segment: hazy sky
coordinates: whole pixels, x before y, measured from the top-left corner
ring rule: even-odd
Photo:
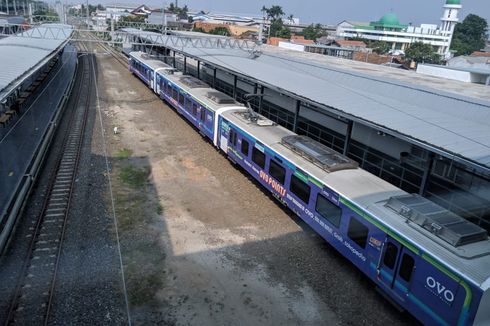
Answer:
[[[260,8],[264,5],[268,6],[275,4],[282,6],[287,15],[294,14],[295,17],[299,17],[301,22],[307,23],[316,22],[327,24],[336,24],[344,19],[367,22],[377,20],[385,13],[392,11],[397,14],[401,22],[405,24],[411,23],[415,24],[426,23],[438,24],[442,15],[442,6],[446,0],[188,0],[187,0],[179,0],[179,6],[186,4],[192,9],[198,9],[209,10],[226,13],[255,14],[260,13]],[[468,13],[475,13],[490,21],[490,0],[462,0],[463,9],[460,17],[461,21]],[[151,6],[161,6],[164,1],[152,0],[139,0]],[[119,0],[118,4],[123,1],[137,2],[138,0]],[[98,0],[103,3],[113,3],[109,0]],[[95,3],[97,0],[88,0]],[[171,2],[167,0],[167,5]]]

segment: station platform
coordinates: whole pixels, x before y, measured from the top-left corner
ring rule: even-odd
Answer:
[[[72,45],[67,45],[64,49],[57,69],[52,69],[41,85],[26,99],[24,107],[11,119],[15,119],[6,127],[0,127],[0,249],[2,248],[7,236],[15,221],[15,217],[36,176],[56,127],[62,108],[70,90],[77,66],[77,51]]]

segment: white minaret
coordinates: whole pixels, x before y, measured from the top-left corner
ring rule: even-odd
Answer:
[[[449,49],[452,39],[454,31],[455,26],[459,21],[458,15],[459,11],[462,7],[461,0],[446,0],[444,7],[444,11],[443,15],[441,19],[441,25],[440,29],[442,35],[447,37],[446,46],[440,48],[440,54],[445,56],[447,59],[450,56]]]

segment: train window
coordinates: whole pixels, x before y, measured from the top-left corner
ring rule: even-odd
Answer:
[[[192,102],[188,97],[186,100],[185,107],[188,112],[191,112],[192,108]]]
[[[413,257],[405,253],[403,256],[399,272],[399,276],[408,283],[411,279],[415,263]]]
[[[365,249],[367,241],[369,230],[366,226],[353,217],[351,217],[349,224],[348,233],[348,237],[356,243],[360,247],[364,249]]]
[[[275,179],[282,184],[284,184],[286,173],[285,168],[278,164],[275,160],[271,159],[270,161],[269,174]]]
[[[176,91],[173,87],[172,89],[172,97],[174,100],[178,100],[178,94],[177,89]]]
[[[308,185],[296,176],[293,174],[291,178],[290,189],[293,194],[294,194],[305,203],[309,203],[309,199],[311,190],[310,186]]]
[[[325,219],[338,228],[340,226],[341,216],[341,208],[336,205],[322,195],[318,193],[316,204],[316,211]]]
[[[241,151],[244,155],[248,157],[249,153],[249,142],[243,138],[242,137],[241,147]]]
[[[201,121],[204,121],[205,119],[205,109],[203,108],[201,108],[200,117]]]
[[[398,249],[393,243],[389,242],[388,241],[386,248],[385,254],[384,255],[383,264],[390,269],[392,269],[395,267],[396,259],[398,255]]]
[[[180,105],[183,106],[184,106],[185,100],[185,96],[183,94],[179,93],[179,98],[178,100]]]
[[[253,147],[252,154],[252,161],[256,164],[263,169],[264,169],[265,165],[265,154],[263,153],[255,147]]]
[[[192,104],[192,113],[195,117],[197,114],[197,104],[193,103]]]

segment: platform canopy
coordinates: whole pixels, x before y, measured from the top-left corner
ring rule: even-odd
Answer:
[[[1,68],[0,79],[0,100],[10,93],[13,88],[17,87],[17,82],[26,77],[40,65],[42,65],[45,59],[51,54],[67,42],[72,31],[72,27],[68,25],[56,24],[45,24],[34,28],[28,32],[29,38],[25,35],[13,35],[0,40],[0,64]]]
[[[490,172],[490,101],[474,97],[464,96],[414,83],[371,74],[342,68],[330,64],[308,61],[305,55],[296,57],[290,54],[283,54],[264,51],[261,56],[238,49],[211,49],[188,46],[171,49],[187,56],[265,86],[281,93],[317,106],[331,115],[339,116],[371,127],[397,137],[451,159],[461,160],[466,164],[481,168],[486,172]],[[130,29],[122,30],[151,43],[162,38],[161,34]],[[374,69],[372,65],[366,64],[365,71]]]

